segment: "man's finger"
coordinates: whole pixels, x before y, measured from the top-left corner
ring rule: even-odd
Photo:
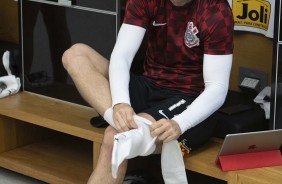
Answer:
[[[119,132],[121,132],[128,131],[129,129],[123,116],[119,113],[117,113],[116,116],[116,126],[118,127],[116,127]]]
[[[159,123],[155,123],[158,125],[151,128],[151,133],[153,137],[158,136],[159,136],[164,133],[166,129],[164,128],[166,127],[161,125],[163,124]]]
[[[133,115],[127,115],[127,120],[128,124],[131,129],[135,129],[138,128],[138,127],[133,118]]]

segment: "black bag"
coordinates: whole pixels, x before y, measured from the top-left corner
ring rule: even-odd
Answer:
[[[125,177],[123,184],[149,184],[149,183],[144,177],[140,176],[129,175]]]

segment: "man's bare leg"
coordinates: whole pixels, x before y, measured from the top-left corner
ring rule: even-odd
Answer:
[[[77,88],[82,96],[99,114],[104,115],[105,111],[110,108],[112,103],[111,98],[108,77],[108,73],[109,61],[104,58],[98,53],[94,50],[86,45],[82,44],[76,44],[64,53],[63,60],[63,64],[66,69],[72,78]],[[111,165],[111,161],[113,145],[113,138],[117,131],[113,128],[109,126],[106,130],[104,135],[104,139],[101,148],[101,150],[96,168],[89,179],[88,184],[122,184],[126,171],[127,167],[127,161],[125,161],[120,165],[117,179],[112,178]],[[139,114],[153,122],[154,120],[150,115],[146,114]],[[155,152],[160,152],[157,148]]]
[[[98,53],[94,50],[88,46],[83,44],[76,44],[65,52],[62,59],[64,67],[68,72],[75,84],[82,97],[100,114],[103,115],[106,110],[111,107],[112,102],[111,98],[108,77],[108,73],[109,61],[103,57]]]
[[[113,127],[109,126],[106,130],[102,146],[101,145],[101,150],[96,168],[92,174],[88,182],[88,184],[122,184],[126,173],[127,167],[127,161],[124,161],[120,166],[118,170],[117,177],[115,180],[112,176],[111,163],[113,144],[113,137],[117,132]],[[108,174],[106,176],[105,172],[106,173]]]
[[[73,80],[77,88],[82,96],[99,114],[103,115],[106,110],[111,107],[112,102],[110,93],[108,77],[108,73],[109,61],[104,58],[99,54],[91,48],[86,45],[82,44],[76,44],[64,53],[63,58],[63,64]],[[126,172],[127,166],[127,162],[122,163],[120,167],[117,179],[112,178],[111,165],[111,159],[113,144],[113,136],[117,133],[115,129],[111,127],[108,127],[105,132],[100,154],[97,165],[90,178],[88,182],[90,184],[118,184],[122,183]]]
[[[101,150],[96,169],[95,169],[90,178],[88,182],[88,184],[98,184],[102,183],[109,184],[122,184],[124,179],[125,173],[126,175],[127,165],[128,161],[126,160],[120,165],[118,171],[117,175],[117,179],[114,179],[111,174],[112,172],[111,167],[111,163],[113,144],[113,138],[117,133],[117,132],[113,127],[109,126],[106,130],[102,145]],[[155,119],[151,116],[150,115],[145,113],[140,113],[142,114],[137,114],[153,122]],[[157,142],[157,146],[155,151],[154,154],[159,154],[161,151],[162,144]],[[106,176],[105,173],[110,173],[110,175]]]

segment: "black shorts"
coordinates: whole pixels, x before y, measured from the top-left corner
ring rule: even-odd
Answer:
[[[131,104],[136,113],[144,112],[149,114],[157,120],[159,120],[163,118],[170,119],[177,115],[181,113],[195,100],[196,96],[180,93],[182,92],[173,91],[159,88],[153,85],[149,80],[142,76],[138,76],[131,74],[129,89]],[[180,144],[183,154],[186,154],[194,150],[202,145],[207,142],[212,135],[215,124],[203,122],[188,130],[181,135],[178,140]]]

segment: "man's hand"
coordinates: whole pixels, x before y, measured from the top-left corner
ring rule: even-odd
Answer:
[[[176,140],[181,134],[181,130],[177,122],[173,120],[166,119],[162,119],[160,120],[155,122],[150,126],[151,134],[153,137],[157,136],[160,141],[167,142],[174,140]]]
[[[139,128],[138,127],[136,123],[135,123],[133,119],[133,115],[135,115],[135,113],[132,107],[128,104],[124,103],[119,103],[121,104],[116,104],[113,108],[113,116],[114,122],[116,126],[118,132],[121,132],[128,131],[131,129]]]

